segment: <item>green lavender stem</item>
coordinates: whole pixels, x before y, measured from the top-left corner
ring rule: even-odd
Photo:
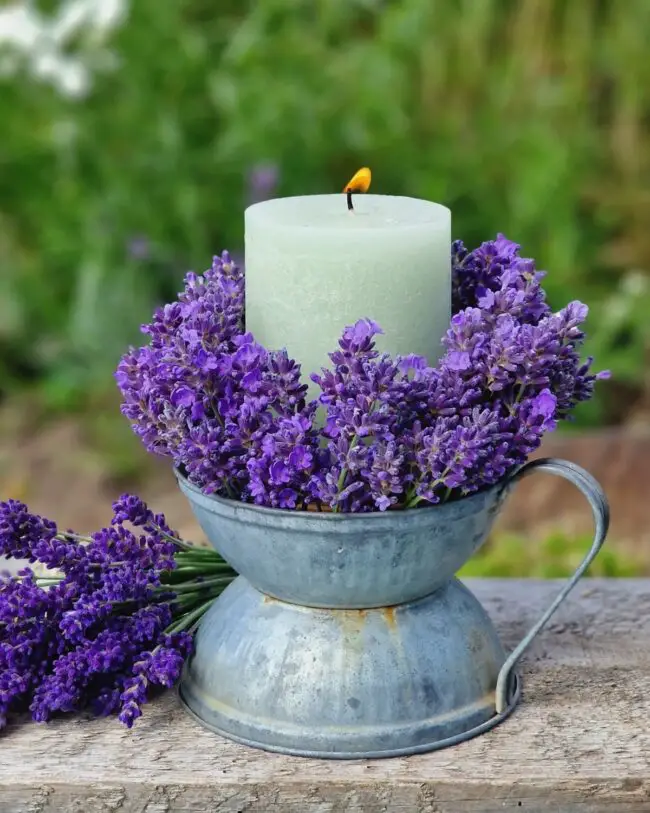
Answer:
[[[207,573],[224,573],[226,574],[234,572],[230,566],[224,563],[220,563],[210,563],[202,564],[198,563],[194,565],[183,565],[170,572],[170,575],[177,575],[182,576],[187,575],[191,576],[195,574],[198,575],[203,575]]]
[[[198,621],[209,608],[218,596],[214,596],[201,604],[193,610],[185,614],[179,619],[173,623],[165,630],[166,634],[171,635],[188,629],[193,623]]]
[[[202,592],[209,588],[219,586],[226,586],[234,580],[235,575],[209,579],[205,579],[199,582],[190,582],[171,585],[169,587],[165,585],[160,588],[161,592],[170,590],[175,593]]]
[[[213,560],[222,562],[223,560],[221,556],[212,549],[196,548],[192,548],[191,550],[179,552],[174,555],[175,560],[179,563],[187,561],[204,561],[213,559]]]

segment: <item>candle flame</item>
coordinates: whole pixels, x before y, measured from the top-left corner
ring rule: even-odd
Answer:
[[[344,193],[359,193],[357,192],[366,193],[371,185],[371,170],[367,167],[363,167],[357,171],[351,179],[346,185],[343,190]]]

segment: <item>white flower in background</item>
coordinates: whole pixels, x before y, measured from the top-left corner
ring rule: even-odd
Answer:
[[[107,41],[112,32],[125,21],[127,14],[127,0],[69,0],[63,3],[55,15],[47,16],[40,13],[29,0],[25,0],[7,6],[0,10],[0,76],[11,76],[24,66],[34,78],[51,84],[64,95],[73,98],[81,98],[89,92],[94,71],[110,68],[115,64],[107,47]],[[65,53],[65,49],[73,38],[83,43],[80,52],[73,55]]]

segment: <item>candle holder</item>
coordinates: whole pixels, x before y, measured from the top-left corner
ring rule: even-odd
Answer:
[[[515,668],[521,656],[588,567],[605,540],[609,513],[605,495],[591,474],[564,460],[544,459],[526,463],[496,485],[459,500],[417,510],[364,514],[317,513],[263,508],[204,494],[177,471],[178,481],[211,545],[241,574],[208,611],[197,633],[195,652],[186,665],[179,694],[190,714],[212,731],[250,746],[292,755],[343,759],[410,755],[450,746],[485,732],[502,722],[518,704],[522,682]],[[509,656],[505,652],[489,617],[476,598],[454,575],[484,542],[507,494],[520,479],[538,470],[561,476],[582,490],[592,508],[596,531],[590,551],[549,608]]]
[[[151,345],[125,354],[116,374],[124,399],[122,409],[149,450],[173,459],[180,485],[213,547],[241,575],[205,613],[179,690],[184,703],[198,719],[213,730],[247,744],[292,754],[349,758],[408,754],[452,745],[497,725],[513,710],[521,690],[514,668],[524,651],[591,562],[605,539],[609,513],[601,488],[585,471],[563,460],[526,462],[542,441],[609,373],[591,371],[592,360],[580,358],[587,307],[575,300],[555,314],[548,305],[534,261],[520,256],[519,246],[501,235],[469,252],[459,240],[448,251],[449,211],[428,202],[364,197],[358,211],[334,214],[330,196],[277,200],[246,211],[246,305],[243,274],[225,251],[202,277],[189,273],[178,302],[157,311],[150,326]],[[520,478],[537,469],[560,475],[582,489],[594,512],[596,531],[591,550],[559,597],[508,657],[484,609],[453,576],[486,538],[506,494]],[[337,348],[322,358],[343,324]],[[373,317],[357,318],[361,301]],[[320,299],[325,279],[333,295]],[[294,346],[302,367],[288,353]],[[388,331],[374,319],[388,319]]]

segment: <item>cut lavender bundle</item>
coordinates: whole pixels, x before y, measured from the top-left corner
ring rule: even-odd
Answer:
[[[39,577],[27,567],[16,577],[0,578],[0,728],[5,727],[8,714],[29,710],[34,720],[44,721],[59,713],[90,709],[97,715],[116,714],[129,728],[141,713],[142,706],[156,689],[172,686],[180,676],[181,668],[192,647],[192,634],[199,619],[236,574],[214,551],[194,547],[180,540],[161,515],[155,515],[138,497],[125,495],[114,503],[111,525],[89,536],[59,531],[55,523],[30,512],[26,505],[13,499],[0,504],[0,555],[28,560],[45,568],[45,576]]]

